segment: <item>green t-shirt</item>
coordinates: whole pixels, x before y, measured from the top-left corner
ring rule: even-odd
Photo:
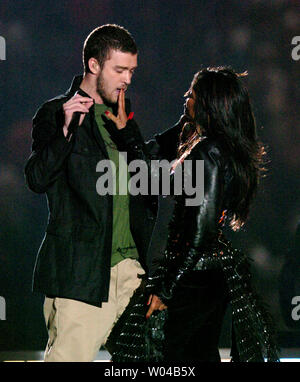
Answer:
[[[126,258],[131,258],[138,259],[138,252],[130,230],[129,206],[128,183],[129,176],[127,164],[125,159],[119,152],[115,144],[112,140],[109,133],[104,125],[103,117],[105,110],[113,111],[104,104],[95,104],[95,117],[99,130],[104,141],[109,158],[115,164],[116,172],[115,176],[116,182],[115,186],[116,192],[113,196],[113,224],[112,243],[111,266],[115,265]],[[122,194],[125,189],[124,185],[126,185],[126,195],[119,195],[119,185],[122,184]]]

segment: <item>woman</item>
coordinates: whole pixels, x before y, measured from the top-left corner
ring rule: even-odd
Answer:
[[[227,222],[234,231],[240,229],[248,218],[250,204],[255,194],[263,169],[264,148],[256,136],[256,128],[247,90],[243,85],[239,75],[228,67],[206,68],[196,74],[186,95],[185,122],[181,133],[177,160],[173,166],[173,171],[187,160],[204,160],[204,199],[199,206],[187,206],[185,193],[175,197],[176,202],[169,230],[167,245],[162,263],[153,277],[149,279],[147,289],[150,294],[146,316],[149,320],[145,325],[141,319],[137,324],[136,318],[147,292],[137,292],[138,300],[125,311],[127,326],[121,329],[122,341],[118,341],[119,347],[113,354],[113,360],[220,361],[218,342],[227,303],[232,305],[232,360],[239,361],[278,361],[277,350],[272,336],[271,319],[252,289],[247,259],[242,253],[233,248],[221,231]],[[120,138],[132,157],[147,160],[152,157],[146,152],[139,136],[130,135],[135,129],[127,122],[123,110],[121,93],[118,117],[107,114],[119,128]],[[133,342],[131,324],[133,328],[142,328],[138,335],[139,341],[128,351],[128,345]],[[163,312],[153,317],[153,312]]]

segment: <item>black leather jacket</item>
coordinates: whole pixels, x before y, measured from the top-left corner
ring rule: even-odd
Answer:
[[[165,270],[162,282],[154,283],[155,287],[152,292],[157,295],[165,302],[172,298],[174,289],[183,276],[195,267],[202,253],[213,246],[217,239],[221,226],[220,220],[223,211],[227,209],[233,177],[230,171],[230,164],[220,143],[207,138],[205,138],[196,145],[186,159],[192,161],[192,172],[189,176],[195,177],[196,160],[204,160],[204,197],[201,203],[195,206],[185,206],[187,197],[183,189],[182,195],[176,197],[176,203],[170,227],[167,245]],[[177,135],[180,126],[176,125],[173,129],[173,135],[171,128],[167,133],[156,137],[156,144],[152,145],[152,154],[142,139],[137,126],[134,121],[129,121],[124,129],[118,132],[120,141],[126,146],[129,160],[138,159],[146,161],[150,169],[150,161],[154,159],[161,159],[162,151],[168,160],[172,159],[172,150],[168,154],[161,148],[166,146],[167,139],[171,142]],[[156,172],[152,172],[151,177],[159,176]],[[174,142],[169,146],[174,149]]]
[[[228,157],[222,143],[206,138],[197,144],[186,159],[184,163],[189,159],[194,163],[198,160],[204,160],[204,197],[200,205],[190,206],[185,205],[186,197],[184,189],[182,195],[176,196],[176,203],[173,215],[169,227],[169,234],[163,263],[157,270],[152,279],[148,280],[148,285],[146,293],[142,292],[141,298],[132,309],[127,309],[126,322],[133,321],[133,326],[128,325],[125,334],[129,327],[134,327],[135,332],[143,320],[144,312],[137,312],[150,293],[156,294],[167,305],[172,298],[176,287],[185,275],[196,269],[209,269],[216,266],[221,268],[224,274],[228,288],[228,295],[232,311],[232,360],[242,362],[248,362],[278,361],[278,350],[274,334],[274,324],[260,297],[256,294],[251,284],[250,264],[246,256],[241,251],[235,250],[221,232],[225,216],[230,213],[231,206],[234,205],[234,194],[233,190],[236,186],[234,174]],[[180,124],[175,126],[156,138],[156,142],[151,145],[145,145],[138,131],[136,124],[132,121],[122,130],[118,131],[119,138],[126,147],[131,159],[144,159],[150,167],[150,159],[161,157],[173,160],[175,143],[180,129]],[[157,339],[165,318],[160,315],[154,325]],[[127,354],[129,348],[136,352],[139,348],[131,347],[125,342],[125,348],[120,350],[120,354]],[[170,141],[170,150],[165,149]],[[144,344],[144,333],[140,337]],[[207,262],[208,267],[200,267]],[[131,339],[131,335],[122,337]],[[154,154],[147,149],[154,149]],[[154,171],[151,176],[158,176]],[[196,176],[192,171],[191,177]]]

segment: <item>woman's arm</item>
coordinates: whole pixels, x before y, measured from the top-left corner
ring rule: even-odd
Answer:
[[[159,297],[162,302],[167,305],[169,300],[173,297],[174,290],[183,276],[193,269],[201,255],[201,253],[211,242],[216,236],[218,232],[218,223],[222,209],[224,189],[222,167],[220,159],[221,155],[218,149],[214,145],[207,142],[201,142],[193,150],[191,157],[193,166],[195,166],[195,160],[204,160],[204,198],[200,205],[196,206],[185,206],[184,222],[183,241],[185,248],[184,253],[180,254],[181,261],[175,273],[170,273],[166,269],[162,282],[158,284],[158,289],[152,292]]]

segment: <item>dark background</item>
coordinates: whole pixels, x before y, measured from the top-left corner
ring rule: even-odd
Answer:
[[[82,72],[81,54],[83,41],[93,28],[106,23],[115,23],[126,27],[133,35],[139,47],[139,65],[129,91],[135,117],[147,139],[175,123],[182,113],[183,95],[188,88],[194,73],[202,67],[229,64],[238,71],[248,70],[249,76],[245,80],[249,88],[257,121],[259,135],[268,148],[268,174],[262,182],[248,222],[240,232],[231,236],[235,245],[242,249],[254,260],[253,269],[255,284],[274,315],[279,331],[280,344],[285,347],[300,347],[300,321],[288,322],[293,305],[280,303],[280,296],[300,295],[300,290],[291,290],[296,283],[281,283],[282,270],[293,244],[296,225],[300,218],[299,201],[299,154],[300,150],[299,107],[299,80],[300,62],[292,58],[292,38],[300,34],[300,18],[299,1],[247,1],[153,0],[135,1],[115,0],[31,1],[1,0],[0,5],[0,35],[6,39],[6,61],[0,61],[0,142],[0,295],[6,299],[6,320],[0,321],[0,350],[44,350],[46,335],[42,313],[43,296],[31,294],[31,280],[36,254],[44,234],[47,218],[47,207],[45,197],[31,193],[24,185],[23,166],[30,153],[31,139],[31,119],[39,105],[46,100],[64,92],[69,87],[73,76]],[[164,201],[152,250],[159,251],[164,247],[169,207]],[[299,276],[292,265],[292,272],[284,278],[290,281]],[[220,346],[228,346],[228,337],[224,334]],[[300,258],[300,253],[296,249],[293,256]]]

